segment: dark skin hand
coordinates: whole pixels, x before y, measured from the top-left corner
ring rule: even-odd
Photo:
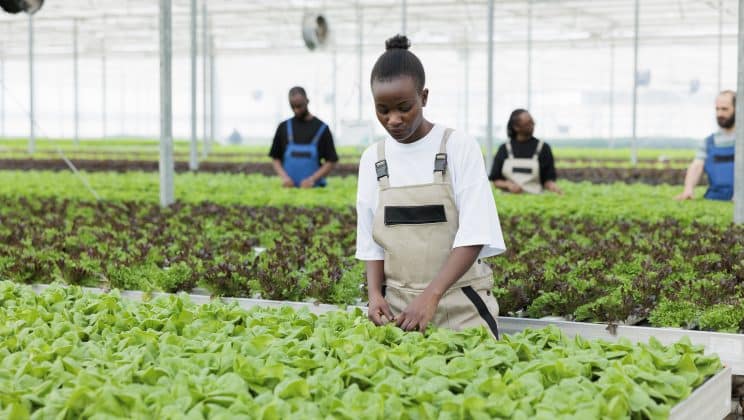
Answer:
[[[275,172],[280,178],[282,181],[282,186],[286,188],[290,188],[294,187],[294,183],[287,173],[284,169],[281,160],[277,159],[272,159],[272,166]]]
[[[324,177],[329,174],[336,164],[335,162],[324,162],[322,166],[311,176],[307,178],[302,181],[300,187],[303,188],[313,188],[316,182],[320,179]]]
[[[444,265],[436,277],[398,316],[394,316],[387,302],[382,295],[381,289],[384,277],[384,261],[380,260],[366,262],[369,304],[368,309],[368,318],[377,325],[383,325],[393,320],[397,326],[406,331],[417,331],[424,332],[434,317],[439,303],[444,294],[474,263],[482,249],[482,245],[453,248]]]
[[[414,299],[398,316],[394,317],[380,290],[384,280],[384,261],[367,261],[366,266],[369,294],[368,317],[378,326],[392,321],[403,330],[424,332],[433,318],[440,300],[444,294],[474,263],[483,245],[453,248],[444,265],[438,274],[421,294]],[[417,90],[414,79],[409,76],[401,76],[389,81],[372,81],[372,91],[378,120],[390,135],[397,141],[404,144],[414,143],[427,135],[434,125],[423,117],[423,110],[428,100],[428,89]]]
[[[411,302],[406,309],[395,318],[395,324],[405,331],[417,331],[424,332],[433,318],[440,300],[444,294],[474,263],[482,249],[482,245],[453,248],[447,260],[436,278],[428,285],[424,291]]]
[[[522,187],[510,180],[505,180],[497,179],[493,181],[495,187],[508,192],[516,194],[522,193],[523,191]]]
[[[365,262],[366,271],[366,275],[368,283],[368,318],[379,327],[395,319],[387,302],[382,295],[382,285],[384,281],[384,260],[371,260]]]

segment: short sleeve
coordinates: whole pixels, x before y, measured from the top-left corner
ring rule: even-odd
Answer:
[[[286,144],[285,143],[285,137],[283,133],[285,129],[285,122],[278,125],[275,133],[270,151],[269,156],[274,159],[283,160],[283,156],[285,151]]]
[[[698,146],[696,150],[695,159],[704,160],[706,160],[707,156],[707,139],[703,139],[698,145]]]
[[[357,198],[356,202],[357,216],[357,226],[356,249],[355,257],[360,260],[384,260],[384,251],[382,247],[374,241],[373,236],[374,213],[377,205],[378,186],[374,170],[375,150],[374,145],[363,154],[359,164]]]
[[[332,134],[330,130],[330,127],[326,127],[323,134],[320,139],[319,150],[320,158],[327,162],[338,162],[339,159],[336,151]]]
[[[540,171],[541,185],[548,181],[555,181],[557,178],[557,176],[554,159],[550,146],[546,143],[544,143],[539,158],[540,167]]]
[[[465,137],[457,146],[462,148],[457,167],[456,182],[454,186],[456,203],[459,214],[459,227],[452,248],[475,245],[484,245],[478,257],[483,258],[503,253],[506,249],[499,218],[492,190],[486,174],[483,156],[477,143],[469,137]]]

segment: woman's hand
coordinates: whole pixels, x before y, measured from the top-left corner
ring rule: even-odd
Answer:
[[[515,183],[511,181],[509,181],[508,190],[512,193],[522,193],[523,191],[522,187]]]
[[[380,326],[393,321],[395,317],[393,315],[387,302],[382,295],[378,294],[369,297],[368,310],[368,318],[376,325]]]
[[[690,200],[694,199],[694,192],[685,190],[685,191],[674,197],[675,200],[680,201]]]
[[[434,316],[441,297],[425,289],[421,294],[416,297],[408,306],[395,320],[397,326],[406,331],[417,331],[424,332],[432,320]]]
[[[314,187],[315,183],[315,181],[311,178],[313,177],[309,177],[307,178],[306,178],[301,181],[300,187],[305,189],[312,188]]]
[[[552,181],[547,181],[544,185],[547,190],[552,192],[558,195],[563,195],[563,191],[559,188],[556,182]]]

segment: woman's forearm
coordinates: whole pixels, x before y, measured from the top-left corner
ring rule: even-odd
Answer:
[[[507,180],[497,179],[493,181],[493,185],[497,188],[503,190],[508,190],[510,186],[511,181]]]
[[[457,247],[452,249],[445,263],[435,279],[427,286],[426,290],[435,295],[440,297],[470,269],[476,260],[484,245],[473,245],[469,246]]]
[[[368,297],[382,296],[382,286],[384,282],[384,260],[370,260],[365,262],[368,292]]]

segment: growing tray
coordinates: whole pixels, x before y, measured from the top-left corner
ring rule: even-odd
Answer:
[[[521,331],[527,328],[539,329],[553,324],[569,336],[574,336],[578,334],[585,338],[592,339],[602,339],[608,341],[615,341],[622,337],[626,338],[633,342],[647,342],[652,336],[664,344],[672,344],[686,335],[694,345],[704,345],[706,353],[716,353],[725,365],[731,367],[733,375],[744,375],[744,335],[736,334],[700,331],[670,328],[631,326],[622,325],[612,326],[605,324],[588,323],[567,321],[504,317],[498,317],[499,330],[509,334]]]
[[[706,353],[718,353],[725,368],[694,390],[692,394],[671,409],[670,420],[724,419],[731,411],[732,374],[744,375],[744,335],[686,330],[681,329],[628,326],[610,326],[602,324],[506,317],[498,317],[499,328],[500,332],[513,334],[528,328],[540,329],[550,325],[556,326],[567,335],[572,337],[578,334],[587,339],[601,339],[614,342],[623,336],[632,342],[647,342],[649,338],[654,337],[664,344],[670,344],[686,336],[695,344],[704,345]],[[319,314],[339,310],[353,310],[358,308],[366,312],[366,307],[358,306],[350,306],[342,307],[334,305],[302,302],[281,301],[245,298],[224,298],[220,301],[237,303],[241,307],[247,309],[255,307],[291,307],[295,309],[305,309],[313,313]],[[124,298],[137,301],[174,295],[169,293],[133,291],[120,291],[120,295]],[[187,294],[195,304],[207,304],[215,299],[205,294]],[[36,293],[44,291],[50,285],[39,284],[31,286]],[[98,288],[84,288],[86,292],[102,294],[108,291]]]

